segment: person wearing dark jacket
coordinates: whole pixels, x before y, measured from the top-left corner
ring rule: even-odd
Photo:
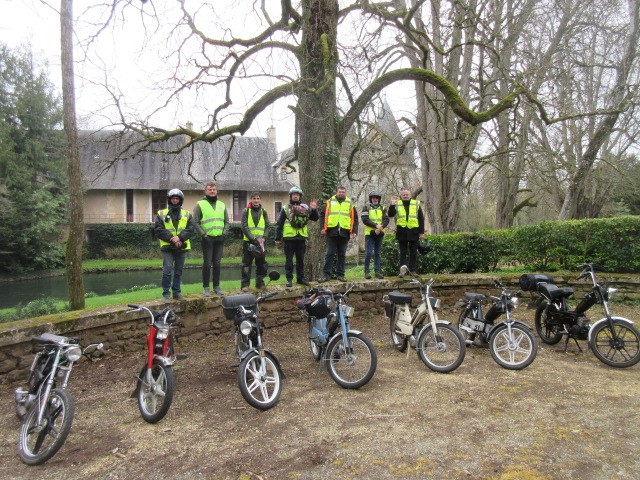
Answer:
[[[325,282],[332,277],[334,262],[337,256],[336,269],[336,275],[338,280],[342,282],[346,282],[345,273],[345,267],[346,253],[349,240],[353,239],[357,236],[358,228],[358,217],[354,206],[350,198],[346,196],[346,188],[338,185],[336,194],[327,201],[324,213],[324,226],[320,233],[326,237],[326,243],[325,262],[323,270],[323,277],[318,281]]]
[[[255,259],[256,271],[255,287],[259,289],[265,287],[264,278],[267,274],[267,264],[265,256],[266,252],[264,242],[269,224],[267,213],[261,206],[261,195],[257,192],[252,192],[248,206],[243,212],[241,220],[241,227],[243,235],[243,251],[241,273],[241,285],[242,291],[248,291],[251,277],[252,264]]]
[[[308,234],[308,221],[318,221],[317,201],[313,198],[308,205],[302,203],[303,190],[295,186],[289,190],[290,202],[280,212],[276,225],[275,241],[276,247],[284,244],[285,262],[286,286],[293,287],[294,255],[297,283],[307,286],[311,284],[305,279],[304,270],[304,259]]]
[[[384,207],[381,203],[382,194],[376,190],[369,193],[369,203],[364,206],[361,213],[361,220],[365,227],[365,252],[364,273],[365,279],[371,279],[370,268],[371,259],[373,258],[374,264],[375,277],[379,279],[384,278],[381,272],[381,250],[384,234],[384,230],[388,225],[389,219]]]
[[[209,297],[210,293],[209,284],[212,279],[215,294],[221,295],[225,292],[220,289],[220,273],[224,244],[224,232],[228,224],[228,217],[225,204],[217,197],[217,184],[209,181],[204,188],[205,197],[196,204],[193,211],[196,232],[200,235],[203,255],[202,279],[203,285],[203,295]]]
[[[163,261],[162,278],[161,282],[164,300],[170,300],[170,290],[172,290],[174,299],[183,301],[184,297],[181,294],[181,279],[187,252],[191,248],[190,239],[194,232],[194,223],[191,213],[181,207],[185,197],[180,189],[172,189],[167,193],[168,205],[166,209],[158,211],[154,226],[154,233],[159,240]]]
[[[399,248],[400,266],[407,265],[412,275],[417,277],[417,260],[418,242],[424,238],[424,230],[425,228],[424,215],[419,201],[411,198],[411,193],[408,188],[404,187],[400,189],[400,201],[397,196],[392,196],[391,200],[391,204],[388,210],[388,217],[391,218],[395,217],[396,229],[396,238],[399,244]]]

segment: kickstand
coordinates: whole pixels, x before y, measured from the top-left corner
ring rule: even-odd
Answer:
[[[564,352],[567,353],[568,343],[570,339],[571,338],[573,338],[574,341],[580,352],[580,353],[584,353],[577,340],[575,337],[571,337],[568,334],[566,338]]]

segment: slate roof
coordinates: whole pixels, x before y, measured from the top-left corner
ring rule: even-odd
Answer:
[[[278,170],[273,166],[277,158],[276,145],[269,142],[267,138],[251,137],[236,137],[232,147],[232,138],[226,138],[210,143],[199,142],[178,154],[169,154],[163,152],[174,150],[181,139],[172,139],[161,143],[154,147],[157,152],[142,152],[130,158],[113,162],[117,152],[121,151],[122,140],[115,139],[114,132],[101,131],[97,132],[79,131],[81,168],[85,185],[88,189],[112,189],[165,190],[171,188],[179,188],[183,190],[201,190],[206,182],[213,180],[218,184],[220,190],[257,190],[265,192],[288,191],[292,184],[279,179]]]

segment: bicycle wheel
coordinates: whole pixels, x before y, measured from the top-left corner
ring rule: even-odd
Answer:
[[[548,312],[547,305],[543,303],[544,304],[539,305],[535,313],[535,321],[534,321],[537,334],[544,343],[551,345],[557,344],[562,339],[562,333],[560,333],[561,326],[553,323]]]
[[[640,335],[637,329],[633,325],[614,318],[612,331],[608,322],[603,322],[597,325],[591,334],[591,338],[590,347],[597,358],[607,365],[618,368],[624,368],[632,366],[640,361]]]
[[[418,338],[416,347],[420,358],[427,367],[434,371],[442,373],[447,373],[452,371],[459,367],[464,359],[466,352],[465,340],[461,333],[454,327],[448,324],[437,324],[437,338],[431,325],[427,325],[421,332]]]
[[[156,361],[150,369],[144,368],[138,380],[137,390],[138,394],[137,396],[139,409],[144,420],[150,423],[155,423],[161,420],[167,413],[171,404],[175,387],[175,379],[172,367]]]
[[[356,389],[368,383],[373,376],[377,367],[377,353],[370,340],[363,335],[353,332],[348,332],[346,346],[342,335],[337,336],[328,344],[325,357],[327,361],[329,374],[334,381],[343,388]]]
[[[396,322],[392,317],[390,320],[390,331],[391,341],[396,350],[402,352],[406,351],[408,344],[408,340],[406,335],[402,334],[396,326]]]
[[[19,438],[19,454],[23,462],[28,465],[40,465],[52,457],[63,445],[70,431],[72,425],[74,410],[73,398],[67,391],[59,389],[53,389],[50,393],[49,399],[45,408],[40,426],[36,425],[38,410],[37,404],[27,413],[21,426]]]
[[[267,352],[263,358],[256,352],[252,352],[245,357],[238,368],[237,372],[240,390],[242,395],[249,404],[254,407],[261,410],[266,410],[276,405],[280,397],[282,386],[282,379],[278,364],[273,355]]]
[[[533,362],[537,354],[537,346],[535,337],[527,328],[516,324],[512,324],[510,333],[507,325],[502,323],[492,331],[489,341],[489,346],[492,357],[498,364],[504,368],[514,370],[519,370],[525,368]]]

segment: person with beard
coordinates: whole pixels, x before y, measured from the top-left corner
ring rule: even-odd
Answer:
[[[224,293],[220,287],[220,277],[221,259],[223,254],[224,240],[223,235],[228,223],[228,217],[225,204],[217,196],[217,184],[209,181],[204,188],[205,197],[197,203],[193,211],[196,232],[200,233],[203,255],[202,279],[203,283],[203,296],[210,296],[210,279],[213,284],[214,292],[220,296]]]
[[[311,285],[304,277],[304,259],[308,234],[308,221],[318,221],[317,200],[312,199],[308,205],[302,203],[303,190],[295,186],[289,190],[290,201],[288,205],[281,210],[276,225],[275,243],[277,247],[284,243],[286,286],[293,287],[294,255],[297,283],[306,286]]]
[[[337,279],[342,282],[346,282],[345,273],[345,266],[347,246],[350,239],[354,239],[357,235],[358,229],[358,218],[355,207],[350,198],[346,196],[346,188],[343,186],[338,186],[335,195],[327,200],[324,216],[324,226],[320,233],[326,237],[326,241],[325,262],[323,272],[323,276],[318,282],[325,282],[331,278],[334,265],[334,260],[337,256],[337,261],[335,265]]]
[[[425,228],[424,215],[419,201],[411,198],[411,193],[408,188],[404,187],[400,189],[400,201],[396,195],[391,197],[391,204],[388,210],[388,218],[395,217],[396,229],[396,238],[399,244],[399,248],[400,266],[407,265],[412,275],[417,277],[417,262],[418,242],[424,238],[424,232]],[[408,265],[406,262],[408,256]]]
[[[184,195],[179,189],[172,189],[167,193],[168,208],[158,211],[154,226],[155,235],[159,239],[163,260],[162,278],[161,282],[163,293],[163,299],[167,302],[170,298],[170,290],[172,290],[174,300],[184,300],[181,291],[181,283],[182,273],[186,258],[187,252],[191,248],[190,239],[194,232],[194,223],[192,215],[188,211],[183,209]]]
[[[264,278],[267,274],[267,264],[265,256],[266,251],[264,243],[266,231],[269,227],[269,223],[267,212],[261,207],[261,196],[259,192],[252,192],[248,206],[243,212],[241,220],[241,227],[243,234],[243,251],[241,273],[241,288],[244,292],[248,291],[250,283],[252,266],[253,261],[255,258],[256,270],[255,287],[259,289],[265,287]]]

